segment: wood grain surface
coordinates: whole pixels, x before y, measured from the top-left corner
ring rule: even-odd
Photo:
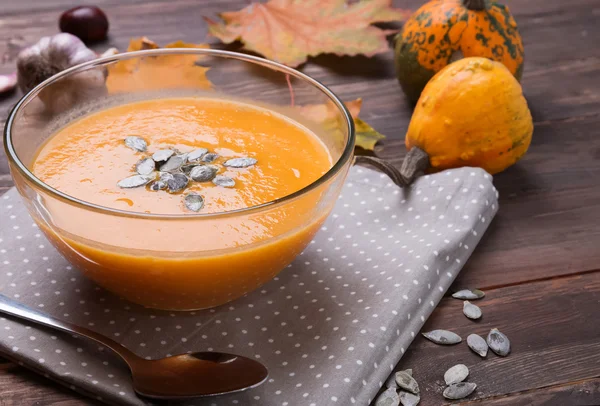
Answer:
[[[423,390],[422,405],[443,405],[441,381],[446,368],[462,361],[471,368],[470,380],[478,384],[477,392],[465,404],[501,406],[549,405],[565,406],[600,405],[600,181],[600,24],[600,2],[595,0],[506,0],[516,19],[525,42],[526,58],[523,87],[536,124],[531,149],[520,163],[493,178],[500,193],[500,211],[478,247],[453,286],[485,288],[487,297],[478,302],[484,313],[483,320],[477,323],[463,317],[458,300],[445,298],[427,323],[425,329],[449,328],[465,338],[471,331],[485,335],[491,327],[497,327],[511,338],[514,352],[506,359],[490,354],[482,361],[463,344],[452,347],[439,347],[419,337],[413,342],[398,368],[413,368]],[[375,153],[399,165],[406,152],[402,141],[412,113],[396,82],[391,52],[374,58],[321,56],[310,60],[301,70],[326,84],[345,100],[363,97],[362,118],[389,137],[377,147]],[[237,10],[248,3],[242,0],[95,0],[76,3],[100,5],[110,17],[110,40],[94,46],[99,52],[111,46],[124,50],[131,37],[145,35],[160,43],[181,39],[192,42],[219,43],[207,35],[203,15],[215,17],[218,12]],[[34,43],[42,36],[56,33],[60,13],[74,4],[67,0],[0,0],[0,55],[6,52],[10,39]],[[69,406],[95,404],[48,380],[9,363],[0,361],[0,406],[54,405]],[[12,186],[5,155],[0,151],[0,194]],[[0,96],[0,124],[21,94]],[[395,6],[415,9],[423,2],[419,0],[396,0]],[[0,74],[14,71],[14,62],[0,63]],[[225,48],[236,50],[238,45]]]

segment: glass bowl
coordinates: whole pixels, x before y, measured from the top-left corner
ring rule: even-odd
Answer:
[[[78,269],[101,286],[131,301],[148,307],[173,310],[188,310],[210,308],[233,300],[255,289],[277,275],[305,248],[330,212],[339,194],[353,157],[354,139],[353,122],[343,103],[321,83],[295,70],[261,58],[219,50],[178,48],[140,51],[103,58],[70,68],[46,80],[22,98],[12,110],[5,126],[4,143],[12,176],[31,216],[55,247]],[[308,128],[322,140],[332,159],[331,168],[319,179],[300,190],[279,199],[251,207],[222,213],[162,215],[127,211],[104,207],[70,196],[45,184],[32,173],[32,165],[41,145],[58,130],[78,118],[114,106],[137,101],[177,96],[186,97],[215,97],[241,101],[272,110]]]

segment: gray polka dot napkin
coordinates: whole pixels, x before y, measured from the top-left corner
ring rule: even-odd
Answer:
[[[243,298],[211,310],[178,313],[150,310],[120,299],[98,287],[77,272],[57,253],[32,222],[15,189],[0,197],[0,292],[31,307],[102,333],[149,359],[190,351],[225,351],[258,359],[268,367],[270,374],[267,382],[246,392],[191,401],[185,405],[255,405],[300,406],[369,404],[471,254],[497,210],[497,193],[488,174],[479,169],[465,168],[422,177],[411,188],[399,189],[384,175],[369,169],[353,167],[334,211],[306,250],[275,279]],[[12,359],[83,394],[117,405],[144,405],[148,403],[134,394],[126,366],[110,351],[88,341],[5,317],[0,319],[0,351]]]

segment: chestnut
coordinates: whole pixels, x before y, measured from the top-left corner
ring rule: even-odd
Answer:
[[[106,38],[109,26],[108,18],[104,12],[99,8],[95,6],[78,6],[65,11],[61,16],[59,22],[60,31],[72,34],[76,36],[85,42],[93,42],[100,41]]]

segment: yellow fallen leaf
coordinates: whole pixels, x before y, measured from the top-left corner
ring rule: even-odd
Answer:
[[[207,89],[211,88],[211,83],[205,75],[209,68],[197,65],[198,55],[162,55],[124,60],[108,67],[108,76],[106,82],[109,93],[116,93],[175,88],[184,88]],[[127,52],[160,48],[157,44],[145,37],[131,39]],[[194,44],[177,41],[164,46],[164,48],[209,48],[208,44]]]
[[[271,0],[265,3],[252,3],[239,11],[220,13],[222,22],[217,22],[205,17],[209,25],[209,33],[228,44],[238,40],[243,42],[246,49],[261,54],[267,58],[291,66],[297,66],[305,62],[308,56],[314,56],[324,53],[331,53],[339,55],[362,55],[370,56],[388,51],[388,43],[385,36],[391,32],[372,26],[375,22],[404,21],[410,13],[405,10],[391,8],[391,0],[360,0],[349,4],[344,0]]]
[[[353,119],[355,126],[356,141],[355,145],[367,150],[373,150],[377,142],[386,137],[374,129],[366,122],[358,118],[362,104],[362,99],[359,98],[352,101],[344,102]],[[337,121],[339,114],[335,105],[331,102],[324,104],[307,105],[297,107],[301,112],[304,117],[321,124],[329,130],[339,128],[339,124]]]

